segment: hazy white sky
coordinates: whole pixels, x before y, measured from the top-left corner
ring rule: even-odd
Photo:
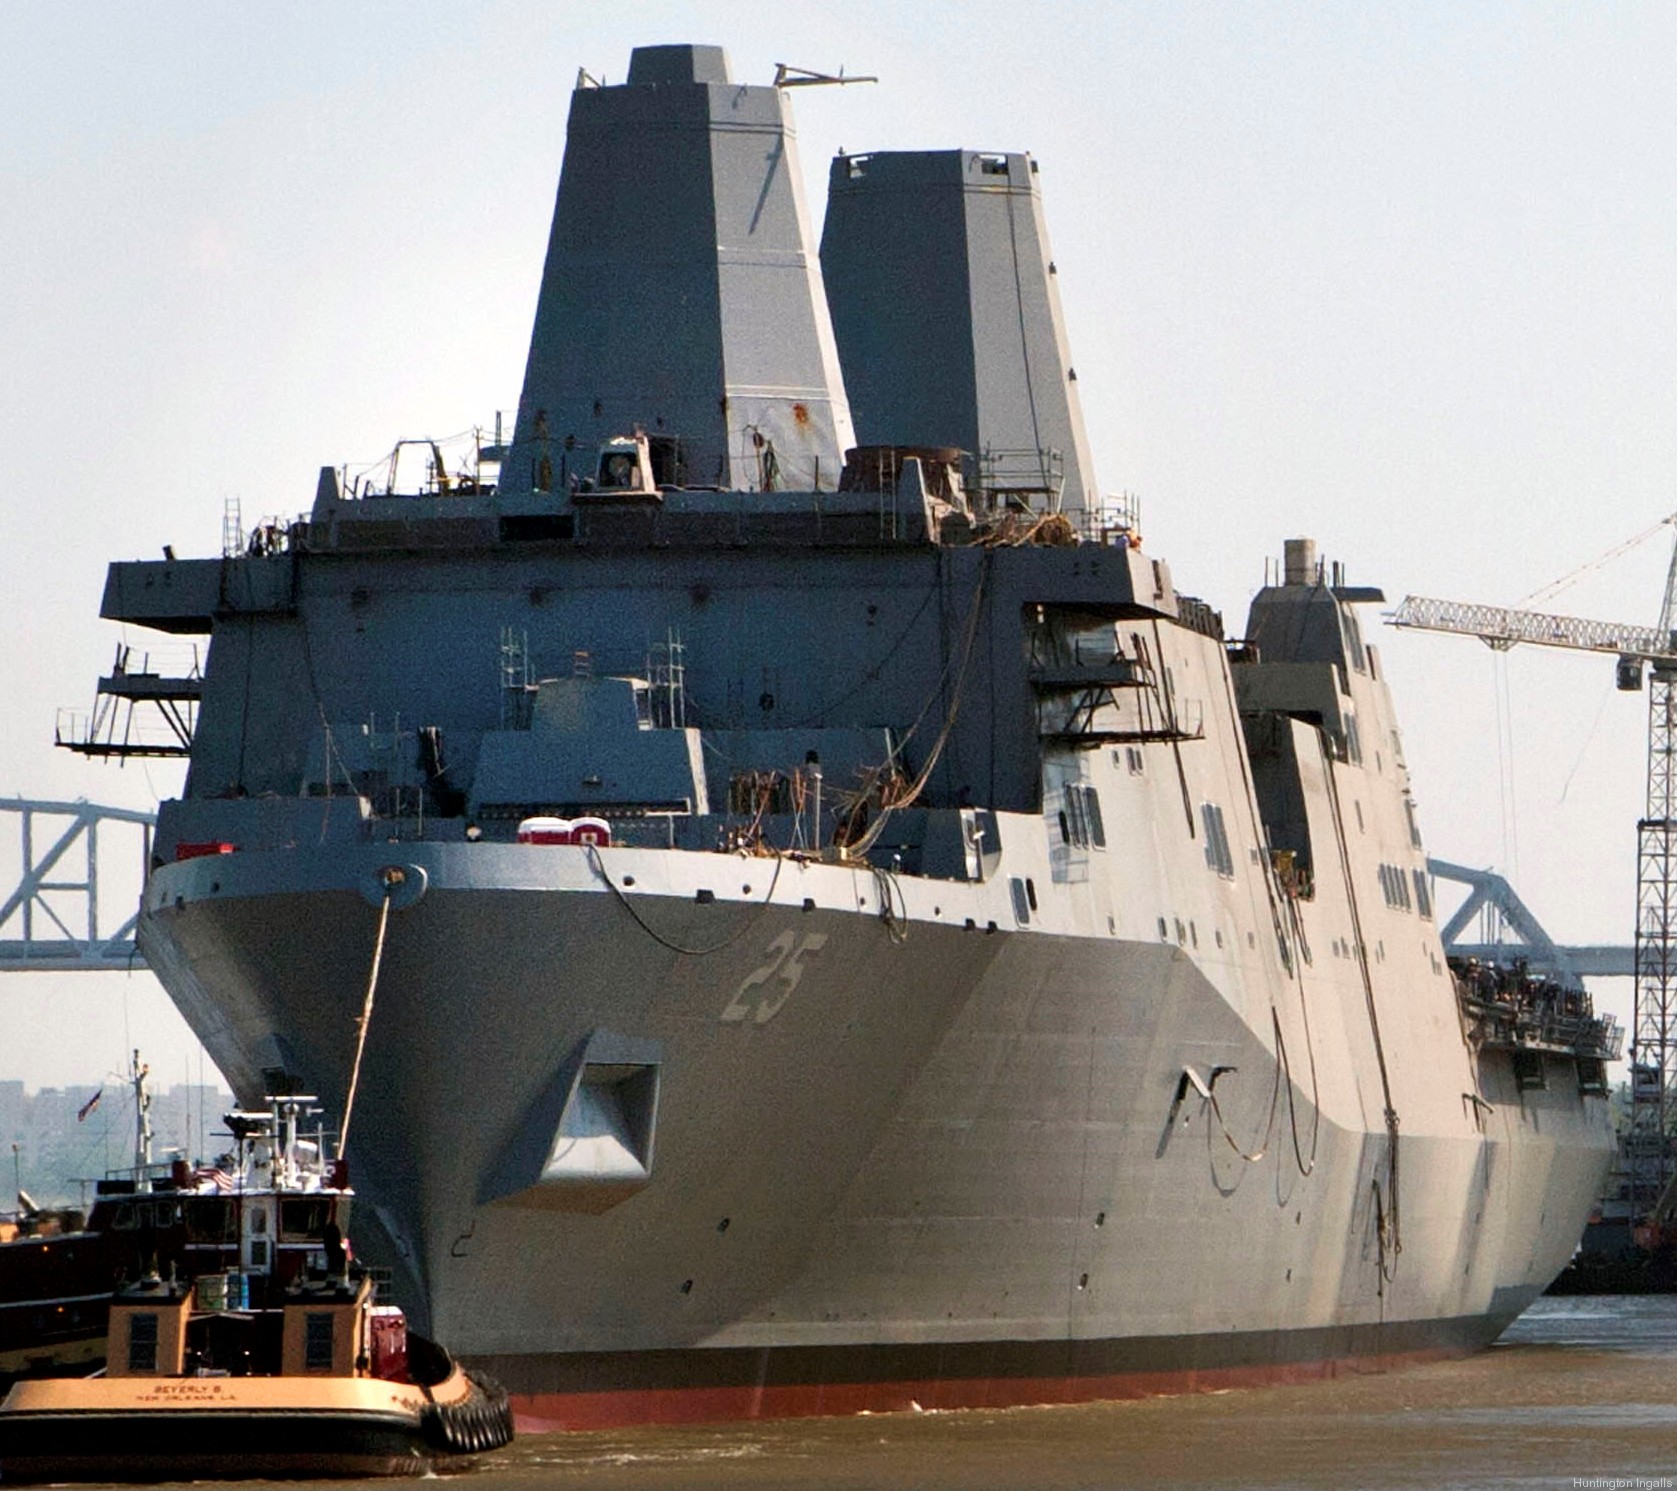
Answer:
[[[453,433],[516,402],[576,68],[620,82],[635,43],[717,41],[741,80],[767,82],[776,62],[880,74],[880,85],[797,95],[801,152],[818,221],[827,161],[838,147],[1026,149],[1036,155],[1100,483],[1142,496],[1147,546],[1241,631],[1247,597],[1287,535],[1313,534],[1359,584],[1512,604],[1677,509],[1677,159],[1676,8],[1659,4],[974,4],[646,3],[630,8],[526,3],[73,5],[0,0],[0,583],[10,635],[0,657],[0,792],[148,804],[178,784],[174,769],[100,768],[50,748],[55,707],[86,704],[120,636],[95,616],[109,558],[217,551],[224,499],[238,497],[245,520],[307,509],[319,465],[373,459],[398,437]],[[1567,940],[1630,940],[1646,702],[1613,692],[1611,660],[1519,651],[1502,661],[1474,642],[1371,629],[1388,662],[1431,852],[1509,870],[1550,930]],[[165,1073],[187,1069],[189,1042],[150,978],[11,976],[0,988],[0,1076],[64,1084],[118,1068],[131,1035]],[[1565,593],[1555,608],[1652,623],[1670,550],[1664,534]],[[1498,748],[1500,697],[1513,750]]]

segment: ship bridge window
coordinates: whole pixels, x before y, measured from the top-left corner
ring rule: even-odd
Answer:
[[[1143,759],[1139,750],[1133,746],[1127,746],[1121,756],[1115,748],[1113,752],[1113,762],[1115,766],[1123,764],[1130,775],[1141,775],[1144,769]]]
[[[1063,839],[1069,845],[1081,848],[1094,847],[1104,849],[1107,843],[1097,790],[1091,785],[1072,783],[1065,787],[1064,804],[1059,816]]]
[[[1347,755],[1353,764],[1362,764],[1363,758],[1360,734],[1355,716],[1347,713],[1345,719]]]
[[[1031,909],[1024,880],[1019,877],[1011,877],[1011,893],[1016,922],[1022,926],[1029,924]]]
[[[640,488],[640,474],[634,453],[630,451],[609,450],[602,453],[598,473],[598,485],[603,489],[631,490]]]
[[[236,1239],[233,1210],[229,1203],[220,1198],[192,1198],[185,1201],[185,1216],[187,1240],[194,1243],[229,1243]]]
[[[151,1229],[157,1227],[168,1228],[179,1220],[179,1209],[166,1202],[156,1203],[123,1203],[116,1212],[112,1225],[117,1230]]]
[[[310,1371],[328,1371],[333,1367],[334,1353],[334,1317],[330,1311],[309,1311],[305,1318],[304,1369]]]
[[[1412,909],[1409,887],[1409,878],[1401,867],[1383,864],[1378,868],[1384,902],[1393,909],[1408,911]]]
[[[1234,865],[1231,847],[1227,834],[1223,811],[1219,805],[1207,802],[1201,804],[1201,815],[1205,838],[1205,854],[1207,865],[1222,877],[1232,879],[1234,875]]]
[[[152,1373],[157,1370],[159,1345],[159,1316],[153,1312],[133,1312],[129,1322],[129,1342],[128,1367],[130,1372],[143,1373]]]
[[[1365,651],[1358,620],[1354,612],[1347,607],[1342,607],[1340,613],[1343,636],[1347,658],[1353,668],[1360,673],[1366,673]]]
[[[1426,873],[1420,869],[1413,869],[1412,873],[1416,906],[1421,916],[1430,920],[1433,915],[1430,890]]]
[[[286,1242],[315,1241],[321,1239],[331,1218],[331,1200],[323,1197],[285,1198],[281,1203],[280,1230],[281,1240]]]

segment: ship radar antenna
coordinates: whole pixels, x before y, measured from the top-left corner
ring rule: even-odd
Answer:
[[[777,62],[773,86],[780,89],[808,86],[836,85],[840,86],[859,83],[878,83],[878,77],[870,75],[846,76],[842,67],[837,74],[830,74]]]

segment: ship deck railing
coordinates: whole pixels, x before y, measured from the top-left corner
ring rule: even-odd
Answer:
[[[1462,1007],[1473,1023],[1480,1044],[1492,1048],[1541,1051],[1611,1061],[1620,1059],[1624,1030],[1612,1016],[1598,1016],[1585,1007],[1569,1009],[1562,1000],[1524,1002],[1511,998],[1484,999],[1465,992],[1461,997]]]

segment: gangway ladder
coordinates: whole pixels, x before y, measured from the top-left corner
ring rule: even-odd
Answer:
[[[527,729],[530,723],[533,685],[527,630],[508,625],[502,627],[499,664],[500,698],[500,729]]]
[[[245,546],[245,537],[242,525],[241,506],[239,496],[225,496],[222,526],[222,558],[236,558],[243,554]]]
[[[192,647],[184,671],[168,676],[154,667],[150,653],[138,655],[128,644],[119,644],[111,673],[99,679],[94,706],[88,714],[60,711],[55,733],[55,745],[89,757],[111,759],[181,757],[190,756],[197,711],[203,695],[203,675],[197,646]],[[155,715],[135,719],[138,706],[149,706]],[[151,728],[160,719],[164,729]]]
[[[685,671],[685,649],[680,632],[673,628],[668,628],[663,643],[655,643],[649,648],[647,667],[654,723],[663,728],[684,728],[686,723]]]

